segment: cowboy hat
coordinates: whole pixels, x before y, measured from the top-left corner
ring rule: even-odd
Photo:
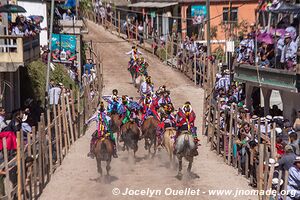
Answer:
[[[297,156],[295,160],[294,159],[294,164],[299,163],[300,161],[300,156]]]

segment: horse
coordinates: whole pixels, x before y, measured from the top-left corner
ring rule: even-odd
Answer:
[[[135,80],[137,77],[137,69],[136,71],[137,66],[135,65],[130,65],[130,67],[128,69],[131,75],[133,85],[134,83],[135,85]]]
[[[114,113],[116,114],[111,114],[111,122],[110,126],[112,133],[117,133],[117,138],[116,136],[117,140],[117,145],[119,145],[120,129],[120,127],[122,123],[122,119],[119,114]]]
[[[173,165],[174,167],[175,161],[174,148],[174,144],[175,142],[173,138],[176,136],[176,131],[174,127],[169,127],[167,128],[166,128],[164,133],[163,138],[162,144],[165,148],[169,156],[170,160],[170,166]]]
[[[179,163],[179,167],[177,177],[180,181],[182,178],[182,159],[183,157],[189,162],[187,170],[190,176],[194,177],[199,178],[199,176],[191,172],[192,165],[194,156],[195,156],[196,146],[195,142],[194,144],[194,139],[192,135],[189,131],[183,131],[178,137],[176,141],[175,148],[175,153],[178,159]]]
[[[131,122],[128,122],[121,127],[121,136],[120,134],[121,140],[119,140],[124,142],[123,151],[125,151],[125,147],[126,148],[128,152],[130,148],[131,149],[134,151],[134,158],[138,148],[138,141],[140,138],[140,130],[137,125],[136,123],[129,121]]]
[[[106,168],[107,176],[109,176],[109,172],[111,168],[110,165],[112,157],[113,151],[113,145],[109,138],[105,137],[106,138],[99,138],[96,142],[94,152],[95,158],[96,156],[97,166],[97,170],[99,174],[100,172],[101,178],[103,174],[102,173],[101,161],[106,161]]]
[[[141,84],[145,81],[145,76],[141,74],[139,74],[135,80],[135,87],[139,89]]]
[[[153,144],[154,146],[154,152],[152,155],[153,158],[156,153],[157,145],[157,129],[159,122],[160,124],[159,120],[158,120],[152,116],[149,116],[143,123],[141,127],[142,134],[142,138],[146,139],[145,140],[145,149],[148,150],[148,153],[150,156],[151,152],[151,148]]]

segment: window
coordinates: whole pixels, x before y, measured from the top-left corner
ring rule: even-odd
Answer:
[[[223,22],[238,22],[238,8],[236,7],[231,7],[230,20],[229,19],[229,8],[227,7],[223,7]]]

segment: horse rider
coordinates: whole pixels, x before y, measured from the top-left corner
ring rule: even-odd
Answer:
[[[195,122],[196,116],[193,110],[190,102],[189,101],[185,103],[182,108],[179,108],[179,110],[176,116],[176,127],[178,131],[177,132],[175,139],[175,142],[180,133],[184,131],[188,131],[191,132],[192,135],[197,148],[199,140],[196,132],[197,128],[195,126]],[[197,150],[195,153],[198,154]]]
[[[90,143],[90,152],[88,153],[88,157],[94,158],[94,150],[96,143],[97,140],[99,139],[103,139],[104,137],[108,137],[111,141],[113,145],[113,157],[117,159],[116,141],[113,133],[111,133],[110,128],[110,118],[107,114],[105,109],[104,106],[103,102],[101,102],[100,105],[98,112],[87,121],[86,124],[88,124],[93,121],[96,121],[97,123],[97,129],[93,134]]]
[[[150,94],[148,94],[144,100],[143,103],[142,118],[142,122],[143,122],[150,116],[152,116],[159,120],[160,118],[156,110],[156,106],[157,107]]]
[[[157,97],[157,103],[159,107],[162,105],[169,104],[171,103],[170,92],[171,91],[167,90],[165,85],[164,85],[160,87],[159,88],[157,92],[156,91]]]
[[[157,132],[158,144],[161,144],[162,139],[163,135],[164,132],[166,128],[176,127],[176,121],[175,117],[173,113],[173,105],[171,104],[166,104],[164,105],[163,106],[163,110],[160,114],[161,123],[158,126]]]
[[[151,97],[154,91],[154,86],[151,80],[151,76],[147,76],[146,79],[146,81],[141,84],[140,89],[141,100],[143,100],[147,95],[151,95]]]
[[[138,50],[136,46],[132,46],[132,50],[126,53],[128,55],[130,55],[129,68],[132,66],[133,66],[134,62],[136,62],[140,54],[141,55],[143,54]]]
[[[118,91],[119,90],[115,89],[112,92],[112,94],[110,98],[109,99],[108,104],[109,102],[108,106],[108,110],[107,112],[111,114],[116,113],[117,113],[119,102]]]
[[[130,121],[131,117],[131,111],[129,105],[128,99],[124,94],[122,97],[122,102],[123,103],[119,104],[118,109],[118,113],[122,118],[122,122],[121,126],[125,124]]]

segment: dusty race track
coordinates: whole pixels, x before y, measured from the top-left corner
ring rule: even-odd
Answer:
[[[223,159],[210,151],[205,138],[199,133],[202,146],[199,149],[199,156],[195,158],[192,171],[201,177],[193,180],[186,176],[186,162],[184,162],[184,178],[180,181],[175,178],[177,171],[167,167],[168,161],[168,157],[164,149],[159,152],[154,159],[147,159],[143,141],[139,141],[139,149],[137,153],[137,158],[135,162],[130,153],[118,151],[119,158],[112,161],[111,177],[99,180],[99,176],[96,169],[96,161],[91,159],[86,156],[89,150],[89,143],[91,134],[95,127],[95,124],[91,124],[89,129],[85,136],[79,139],[71,149],[69,153],[63,162],[62,166],[58,168],[40,198],[50,200],[77,200],[86,199],[90,200],[137,199],[150,199],[148,196],[112,195],[113,188],[119,188],[121,192],[125,192],[126,188],[137,190],[147,190],[148,188],[154,190],[162,190],[161,194],[154,195],[151,199],[198,199],[204,200],[213,199],[257,199],[257,196],[239,196],[235,198],[231,195],[227,196],[221,195],[212,196],[208,194],[208,190],[221,189],[233,189],[250,190],[247,180],[239,175],[233,168],[224,164]],[[117,88],[120,94],[126,94],[136,97],[137,95],[136,90],[130,82],[130,76],[127,70],[128,57],[124,54],[131,49],[131,45],[105,31],[102,27],[89,23],[89,35],[84,38],[87,40],[92,40],[101,51],[101,55],[104,63],[104,81],[105,87],[102,95],[111,94],[112,89]],[[195,86],[181,74],[164,65],[157,59],[151,55],[144,55],[150,64],[149,72],[152,77],[156,88],[164,83],[171,91],[171,97],[176,107],[180,106],[187,100],[191,101],[193,108],[197,115],[196,125],[200,127],[201,120],[203,91]],[[191,188],[200,190],[199,196],[175,196],[177,195],[166,196],[164,192],[166,188],[179,189]]]

